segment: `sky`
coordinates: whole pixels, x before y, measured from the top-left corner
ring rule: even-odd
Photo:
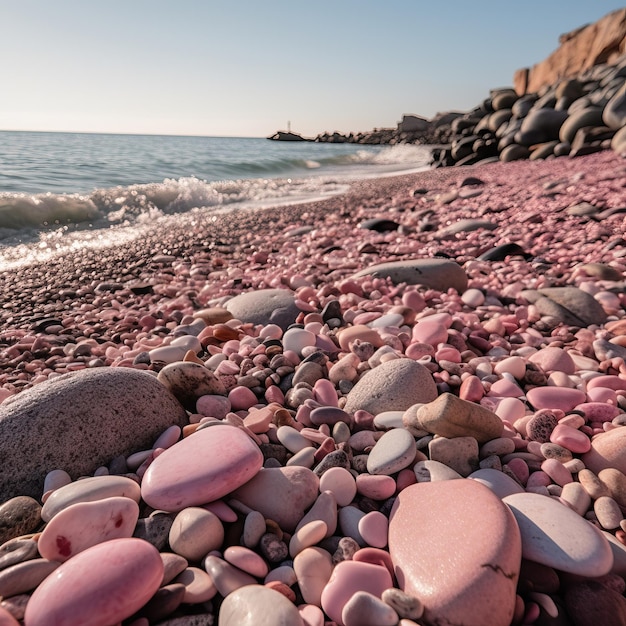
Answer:
[[[405,113],[430,118],[440,111],[471,109],[489,95],[490,88],[510,86],[515,70],[541,61],[557,48],[559,35],[591,22],[625,5],[608,0],[427,0],[105,0],[0,0],[0,130],[23,130],[262,137],[288,126],[308,137],[326,131],[355,132],[395,126]]]

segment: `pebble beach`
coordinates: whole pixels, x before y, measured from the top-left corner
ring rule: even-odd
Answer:
[[[182,215],[134,240],[104,249],[89,249],[0,272],[4,295],[0,327],[0,625],[325,626],[469,626],[626,624],[626,239],[626,160],[610,149],[583,156],[456,167],[355,182],[347,193],[317,202],[262,210]]]

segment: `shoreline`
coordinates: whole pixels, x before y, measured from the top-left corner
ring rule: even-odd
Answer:
[[[176,583],[181,600],[165,617],[206,616],[205,624],[238,601],[254,623],[268,616],[296,624],[333,622],[359,626],[364,612],[376,609],[403,626],[458,621],[453,611],[499,626],[539,623],[556,610],[585,625],[607,621],[593,610],[626,616],[626,505],[620,485],[626,484],[626,453],[623,446],[601,447],[626,433],[626,238],[626,160],[607,150],[581,157],[444,168],[354,183],[346,193],[317,202],[225,214],[183,215],[170,226],[114,248],[81,251],[40,265],[0,273],[8,298],[0,313],[0,402],[0,442],[0,454],[19,454],[1,420],[42,395],[41,414],[48,410],[47,380],[84,369],[92,380],[105,371],[120,379],[132,369],[150,371],[185,405],[190,423],[158,435],[152,448],[112,454],[95,472],[103,480],[126,477],[135,482],[141,524],[155,512],[169,523],[162,545],[176,546],[175,513],[194,510],[211,516],[212,542],[200,558],[192,551]],[[79,399],[78,429],[63,424],[63,445],[50,446],[33,423],[29,432],[42,455],[74,446],[90,458],[82,428],[91,431],[106,419],[111,432],[132,433],[133,414],[122,424],[124,401],[139,392],[122,386],[113,400]],[[145,574],[97,568],[102,556],[97,543],[65,562],[92,562],[82,583],[100,594],[100,575],[120,576],[119,595],[143,593],[150,600],[158,586],[144,589]],[[28,603],[31,613],[63,615],[84,609],[60,574],[45,577]],[[173,366],[200,367],[213,391],[185,391],[163,373]],[[440,403],[455,397],[467,412],[481,411],[482,426],[462,417],[463,432],[451,429]],[[291,296],[284,318],[255,321],[270,289]],[[28,527],[20,526],[16,541],[51,543],[38,516]],[[261,511],[261,534],[279,554],[244,536],[244,524]],[[152,477],[157,474],[186,497],[184,505],[160,495]],[[230,457],[225,469],[199,446],[203,437]],[[193,500],[199,474],[206,484],[225,484],[224,490]],[[589,494],[585,471],[602,483],[607,469],[604,500]],[[19,618],[29,589],[3,603]],[[259,297],[248,310],[232,308],[241,293]],[[165,459],[178,456],[187,473],[174,476]],[[51,419],[73,413],[74,405],[54,405]],[[277,431],[284,425],[302,439],[288,444]],[[312,572],[325,579],[316,592],[307,584]],[[254,474],[249,483],[235,479],[242,465]],[[203,601],[191,596],[191,578],[202,586]],[[221,626],[237,626],[240,618],[219,616]],[[155,623],[138,612],[132,624]],[[269,474],[299,477],[272,483]],[[531,533],[524,529],[524,514],[535,524]],[[484,606],[498,606],[498,614],[484,615]],[[559,519],[558,536],[551,535],[554,515]],[[421,549],[407,549],[406,535]],[[378,597],[364,599],[353,587]],[[129,619],[139,607],[110,623]],[[75,528],[68,512],[66,534]],[[486,569],[498,575],[485,583]],[[37,419],[35,408],[24,419]]]

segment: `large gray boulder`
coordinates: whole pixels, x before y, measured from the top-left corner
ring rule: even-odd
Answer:
[[[295,303],[295,296],[293,291],[286,289],[265,289],[245,293],[234,297],[226,302],[225,306],[234,317],[244,322],[248,322],[259,325],[276,324],[284,330],[294,323],[300,312]]]
[[[0,406],[0,503],[21,494],[41,499],[45,475],[56,468],[67,471],[73,479],[93,473],[99,466],[107,465],[112,458],[152,447],[155,440],[165,429],[175,424],[183,427],[188,421],[186,412],[170,391],[149,373],[128,368],[98,368],[69,373],[40,384],[9,399]]]

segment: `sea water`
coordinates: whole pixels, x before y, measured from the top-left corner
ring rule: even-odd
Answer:
[[[250,210],[323,198],[345,191],[353,180],[427,169],[430,159],[430,147],[417,145],[373,146],[303,142],[279,142],[258,138],[240,138],[0,131],[0,269],[37,262],[79,247],[105,247],[137,237],[147,229],[182,214],[242,209]]]

